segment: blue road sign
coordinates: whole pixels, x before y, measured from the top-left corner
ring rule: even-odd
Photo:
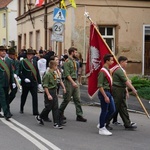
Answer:
[[[53,17],[53,21],[60,22],[65,22],[66,18],[66,10],[65,9],[55,8],[54,7]]]

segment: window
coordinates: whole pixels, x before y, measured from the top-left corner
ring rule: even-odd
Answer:
[[[30,48],[33,48],[33,32],[30,32],[29,35],[29,44]]]
[[[6,25],[6,15],[7,14],[3,13],[3,26],[5,29]]]
[[[99,26],[99,30],[102,36],[105,40],[108,45],[113,52],[115,52],[115,27],[111,26]]]
[[[26,34],[24,34],[24,46],[26,46]]]
[[[40,30],[36,31],[36,50],[38,50],[39,52],[40,46],[40,31],[38,31]]]

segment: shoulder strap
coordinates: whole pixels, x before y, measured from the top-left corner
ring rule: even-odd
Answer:
[[[35,79],[37,80],[37,73],[35,68],[31,62],[26,59],[23,60],[30,69],[33,74]]]
[[[2,60],[0,58],[0,65],[6,72],[8,79],[9,81],[10,79],[10,71],[7,64]]]

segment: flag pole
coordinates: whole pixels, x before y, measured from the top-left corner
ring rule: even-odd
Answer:
[[[113,53],[109,47],[106,43],[104,39],[102,37],[98,29],[97,28],[97,27],[94,23],[90,17],[88,12],[85,12],[84,15],[85,16],[87,17],[94,26],[94,27],[101,38],[105,44],[109,51],[113,56],[115,60],[119,66],[121,68],[122,68],[117,59],[116,58],[116,57]],[[137,93],[136,95],[135,95],[139,102],[144,111],[148,118],[150,118],[150,117],[146,109],[138,95]],[[127,79],[128,81],[129,79],[128,77],[125,72],[125,75]]]

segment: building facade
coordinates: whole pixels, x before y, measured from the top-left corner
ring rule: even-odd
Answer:
[[[90,21],[84,15],[85,11],[90,13],[89,14],[93,22],[97,25],[100,32],[107,43],[111,49],[117,57],[123,55],[127,57],[129,61],[127,73],[131,74],[135,74],[150,75],[150,10],[150,1],[146,0],[106,0],[75,0],[77,8],[73,8],[70,3],[69,0],[65,0],[66,8],[66,20],[64,23],[65,31],[62,33],[63,37],[63,42],[51,41],[53,32],[52,28],[54,24],[53,17],[54,8],[60,7],[60,0],[45,0],[45,4],[40,7],[35,7],[35,0],[22,1],[18,0],[18,11],[17,24],[18,32],[17,30],[18,40],[18,50],[20,50],[22,46],[32,47],[38,51],[41,45],[45,50],[51,45],[53,49],[59,56],[64,53],[64,49],[67,49],[71,46],[75,46],[82,54],[84,58],[84,62],[86,63],[86,59],[89,42]]]
[[[17,16],[17,0],[0,0],[0,21],[1,19],[0,24],[0,45],[11,46],[15,46],[17,43],[17,23],[15,19]]]

